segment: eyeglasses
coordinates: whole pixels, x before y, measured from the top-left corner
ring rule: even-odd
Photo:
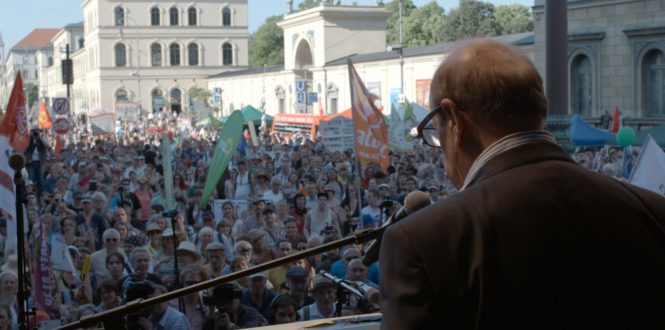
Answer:
[[[348,262],[355,259],[359,259],[361,257],[357,256],[350,256],[344,259]]]
[[[106,242],[116,242],[119,240],[116,238],[108,238],[107,237]]]
[[[436,113],[442,112],[442,108],[439,106],[431,110],[425,117],[418,125],[416,129],[416,137],[423,140],[426,145],[433,147],[439,147],[441,146],[438,133],[431,120],[438,114]]]

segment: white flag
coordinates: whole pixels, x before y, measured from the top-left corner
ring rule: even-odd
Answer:
[[[653,138],[649,135],[645,141],[641,151],[638,157],[637,163],[631,174],[630,183],[632,184],[657,193],[665,197],[665,153],[657,144]]]

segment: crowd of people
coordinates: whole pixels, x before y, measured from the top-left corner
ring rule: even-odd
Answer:
[[[169,134],[170,145],[162,145],[162,133],[123,132],[122,136],[77,136],[56,154],[45,132],[33,129],[30,146],[26,152],[25,212],[29,225],[28,247],[38,244],[35,231],[45,232],[50,245],[57,237],[65,242],[74,270],[49,269],[51,290],[41,293],[50,295],[51,307],[40,306],[34,292],[35,283],[28,283],[32,296],[28,304],[37,308],[36,320],[59,320],[65,324],[117,307],[133,299],[150,297],[238,271],[348,236],[361,229],[377,227],[402,204],[407,193],[418,190],[426,191],[433,203],[455,193],[455,189],[443,172],[440,149],[417,145],[411,153],[391,154],[389,167],[383,171],[378,165],[368,164],[358,172],[352,150],[330,151],[314,139],[282,139],[279,134],[261,134],[256,147],[246,130],[239,147],[211,197],[203,204],[201,199],[215,143],[213,134],[184,134],[173,129]],[[366,267],[361,261],[363,246],[350,245],[249,276],[218,287],[155,306],[123,321],[131,323],[133,328],[156,329],[234,329],[378,311],[378,300],[370,294],[380,283],[378,263]],[[0,329],[17,327],[17,262],[15,246],[6,245],[7,218],[0,219],[2,270],[0,276]],[[175,212],[167,212],[162,155],[164,148],[171,149]],[[368,296],[364,299],[351,295],[340,297],[336,282],[322,272],[352,284]],[[619,162],[615,152],[608,152],[607,165]],[[29,261],[31,267],[40,262],[39,257],[31,254]],[[589,157],[583,152],[579,152],[578,162]]]

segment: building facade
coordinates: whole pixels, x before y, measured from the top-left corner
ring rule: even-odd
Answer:
[[[579,114],[591,121],[595,121],[606,111],[610,113],[617,107],[622,113],[626,122],[639,128],[665,123],[665,19],[665,0],[586,0],[584,1],[568,1],[568,43],[567,47],[569,75],[568,79],[569,114]],[[543,77],[545,77],[545,0],[537,0],[533,8],[535,41],[535,63]]]
[[[222,2],[214,0],[158,2],[141,0],[131,1],[83,0],[82,7],[84,20],[80,28],[65,29],[54,41],[60,44],[67,42],[71,45],[78,45],[78,39],[84,47],[75,49],[70,55],[73,61],[74,73],[74,83],[72,87],[72,108],[75,114],[88,114],[98,112],[114,112],[117,102],[134,103],[140,106],[140,116],[161,110],[183,111],[190,107],[190,95],[196,88],[207,89],[206,77],[212,72],[221,72],[246,68],[248,64],[248,31],[247,0],[229,0]],[[46,97],[61,97],[66,95],[66,91],[58,77],[60,61],[50,71]],[[60,51],[58,59],[64,55]]]
[[[9,96],[17,73],[21,72],[24,88],[30,88],[30,86],[37,86],[38,90],[36,97],[40,96],[39,89],[41,75],[46,67],[51,63],[53,50],[51,39],[58,33],[59,29],[49,29],[39,28],[34,30],[12,47],[7,54],[4,72],[2,79],[4,82],[0,94],[0,104],[5,105],[8,101]]]

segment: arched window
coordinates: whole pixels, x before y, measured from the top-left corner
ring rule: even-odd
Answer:
[[[180,47],[179,45],[174,43],[170,45],[169,49],[170,61],[170,65],[173,66],[178,66],[181,64],[180,57]]]
[[[154,7],[150,9],[151,25],[154,26],[159,26],[160,24],[160,12],[159,8],[155,7]]]
[[[227,7],[222,10],[222,25],[225,26],[230,26],[231,24],[231,12],[230,8]]]
[[[190,43],[188,46],[188,65],[191,66],[195,66],[199,65],[199,48],[197,44],[195,43]]]
[[[118,67],[123,67],[127,66],[126,50],[126,46],[121,43],[117,43],[114,48],[115,58],[115,66]]]
[[[175,7],[174,7],[169,10],[170,24],[171,26],[175,26],[179,25],[179,16],[178,9]]]
[[[150,49],[151,51],[151,65],[154,66],[162,66],[162,52],[161,45],[157,43],[153,43],[155,44],[152,44]]]
[[[222,64],[225,65],[232,65],[233,63],[233,48],[231,44],[229,43],[224,43],[222,47]]]
[[[176,88],[172,90],[171,89],[170,97],[170,101],[171,109],[172,111],[177,113],[178,114],[181,112],[182,108],[182,94],[180,90]]]
[[[662,51],[655,49],[646,53],[643,59],[641,70],[642,84],[642,101],[646,116],[653,117],[661,117],[665,116],[665,59]]]
[[[118,6],[119,7],[115,7],[114,12],[114,22],[115,26],[120,26],[124,25],[124,21],[125,17],[124,9],[122,7]]]
[[[165,105],[165,103],[164,98],[162,90],[157,88],[153,90],[151,94],[152,98],[152,103],[153,113],[162,111]]]
[[[574,113],[584,115],[592,115],[592,68],[590,59],[585,55],[579,55],[574,58],[571,67],[571,109]]]
[[[115,98],[116,102],[128,101],[128,94],[126,90],[124,89],[118,89],[115,94]]]
[[[188,25],[192,26],[196,26],[197,24],[197,13],[196,8],[192,7],[191,6],[188,10]]]

